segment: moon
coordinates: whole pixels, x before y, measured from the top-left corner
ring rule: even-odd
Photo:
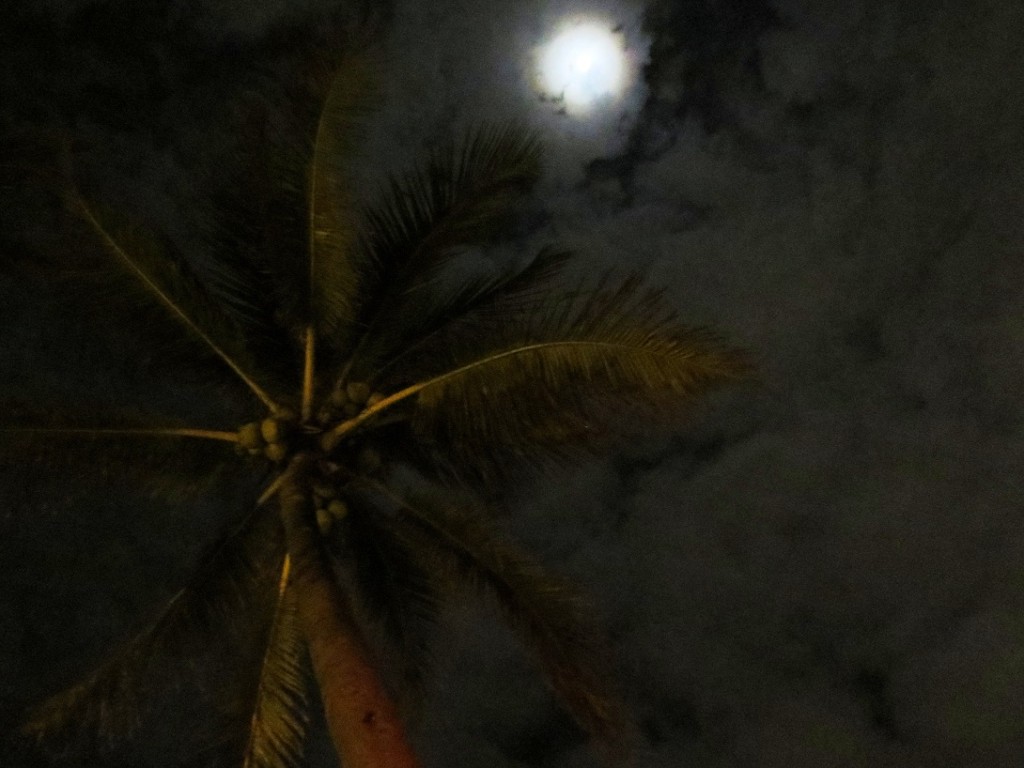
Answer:
[[[563,99],[567,107],[577,110],[588,108],[598,102],[615,96],[623,84],[624,57],[621,43],[611,31],[597,23],[577,23],[563,30],[542,50],[539,63],[541,88],[549,96]]]

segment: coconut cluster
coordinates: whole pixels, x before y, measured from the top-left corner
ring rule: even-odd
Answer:
[[[336,521],[340,520],[346,517],[348,513],[348,507],[345,501],[338,496],[337,490],[332,484],[325,482],[318,482],[313,485],[313,495],[317,525],[322,535],[328,534]]]
[[[364,382],[350,382],[336,387],[325,402],[318,416],[319,421],[323,424],[328,424],[358,416],[362,411],[379,403],[386,396],[381,393],[372,391],[370,385]]]
[[[384,399],[384,394],[373,391],[367,383],[350,382],[343,386],[338,386],[324,402],[318,416],[319,425],[300,423],[297,413],[290,409],[283,409],[264,419],[243,424],[238,430],[236,448],[240,453],[264,457],[275,463],[284,463],[293,452],[309,449],[316,453],[314,446],[335,425],[355,418]],[[346,465],[348,476],[355,472],[365,477],[371,477],[383,471],[384,463],[380,450],[363,439],[356,430],[330,459],[321,453],[317,478],[311,487],[317,525],[322,535],[326,536],[338,522],[347,516],[348,508],[337,483],[339,466]]]
[[[262,455],[274,462],[282,462],[288,455],[289,443],[297,430],[297,415],[291,410],[283,409],[279,412],[260,421],[252,422],[242,425],[238,431],[238,449],[253,456]]]

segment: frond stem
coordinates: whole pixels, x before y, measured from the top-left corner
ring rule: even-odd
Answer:
[[[312,416],[314,389],[315,359],[315,333],[312,324],[306,326],[305,333],[304,368],[301,401],[301,418],[303,422],[309,421]]]
[[[310,163],[308,217],[307,231],[309,239],[308,243],[309,255],[308,287],[310,304],[309,309],[310,317],[313,317],[313,296],[316,272],[317,238],[319,234],[317,227],[317,203],[319,195],[318,183],[321,164],[320,155],[325,138],[324,135],[328,112],[326,103],[322,108],[318,117]]]
[[[110,436],[144,436],[167,437],[188,437],[233,443],[237,443],[238,437],[236,432],[221,431],[192,428],[128,428],[124,429],[112,428],[63,428],[6,427],[0,428],[0,432],[31,434],[47,434],[71,436],[75,435]]]
[[[282,472],[274,480],[263,492],[256,502],[256,507],[260,507],[276,495],[282,486],[285,480],[285,476]]]
[[[268,408],[276,414],[281,407],[222,349],[153,281],[145,271],[138,266],[101,223],[80,195],[75,195],[75,201],[82,214],[108,247],[157,298],[181,322],[192,331],[218,356],[228,365],[231,369]]]

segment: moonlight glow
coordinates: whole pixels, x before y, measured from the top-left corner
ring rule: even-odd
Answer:
[[[543,88],[549,94],[563,97],[569,107],[584,107],[601,98],[615,95],[619,90],[623,76],[623,55],[621,46],[614,35],[606,29],[596,24],[581,24],[568,29],[555,38],[542,53],[540,67]]]

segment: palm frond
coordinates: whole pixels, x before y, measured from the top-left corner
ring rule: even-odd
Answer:
[[[306,320],[308,289],[302,257],[307,245],[305,225],[301,212],[304,208],[303,169],[306,143],[292,134],[302,133],[301,127],[275,129],[275,121],[295,112],[294,108],[281,109],[279,114],[272,113],[262,94],[250,94],[244,103],[234,105],[231,135],[238,141],[237,156],[226,168],[218,166],[204,183],[211,191],[214,214],[206,223],[205,239],[217,257],[211,273],[213,289],[225,294],[246,332],[269,345],[267,357],[287,360],[293,376],[300,370],[298,336]]]
[[[0,431],[0,461],[16,483],[26,483],[30,477],[60,477],[65,488],[104,493],[126,476],[132,477],[136,488],[167,499],[184,500],[210,488],[223,479],[228,470],[239,470],[238,458],[228,445],[236,441],[235,433],[222,430],[194,428],[163,417],[158,420],[126,408],[113,409],[93,404],[84,398],[70,411],[57,405],[31,406],[17,399],[0,399],[0,411],[5,415]]]
[[[481,512],[424,494],[418,494],[398,501],[400,511],[390,522],[396,534],[438,553],[461,580],[466,581],[492,597],[527,650],[533,655],[559,699],[600,748],[611,756],[621,756],[628,750],[631,733],[629,717],[610,680],[610,653],[586,603],[564,582],[496,533]]]
[[[357,231],[354,191],[346,176],[347,165],[351,163],[367,113],[376,99],[374,84],[374,60],[366,50],[356,50],[344,56],[330,80],[315,131],[308,173],[308,283],[310,311],[309,321],[322,333],[334,339],[341,330],[348,330],[354,320],[356,300],[361,274],[354,247]]]
[[[222,196],[215,201],[221,219],[202,236],[216,257],[204,263],[203,279],[211,294],[244,335],[246,346],[254,370],[258,370],[275,391],[296,391],[300,367],[300,350],[294,330],[285,319],[277,300],[280,284],[278,277],[257,253],[272,247],[274,221],[269,212],[252,215],[257,223],[244,223],[242,215]],[[235,183],[250,197],[260,196],[266,189],[248,175],[244,180],[236,179]],[[247,225],[253,228],[245,238]]]
[[[407,708],[415,710],[424,692],[426,676],[431,667],[430,639],[441,607],[445,576],[436,569],[436,562],[394,536],[386,520],[388,514],[364,494],[352,492],[345,495],[350,511],[344,521],[340,521],[341,534],[334,539],[337,562],[354,600],[357,614],[369,624],[363,631],[377,642],[371,644],[390,683]]]
[[[106,218],[85,201],[79,193],[68,194],[73,209],[94,232],[102,248],[132,279],[131,283],[141,289],[148,299],[162,306],[195,339],[222,361],[249,390],[273,411],[280,410],[277,404],[246,368],[245,340],[240,330],[217,305],[183,262],[169,258],[167,253],[137,230],[114,229],[102,220]]]
[[[482,125],[467,135],[460,145],[448,144],[433,152],[424,169],[392,179],[382,203],[365,211],[360,243],[368,261],[376,267],[368,282],[356,319],[363,332],[348,368],[364,375],[419,319],[402,309],[412,301],[425,301],[449,260],[462,248],[489,243],[509,221],[513,205],[540,176],[540,148],[536,136],[515,122],[502,125]]]
[[[308,700],[304,645],[297,619],[294,596],[289,588],[290,559],[286,554],[283,559],[273,615],[251,705],[251,715],[241,768],[296,768],[300,763],[303,739],[308,722]]]
[[[377,24],[371,17],[348,25],[342,18],[327,18],[313,30],[293,30],[296,44],[301,35],[303,54],[295,58],[293,44],[286,61],[275,64],[275,76],[249,90],[236,106],[235,135],[239,136],[239,170],[227,178],[213,179],[220,218],[214,237],[226,253],[235,255],[247,282],[260,288],[259,296],[271,298],[277,321],[296,336],[312,325],[324,341],[332,343],[350,330],[362,268],[359,250],[351,246],[356,236],[356,215],[351,175],[365,119],[379,100],[376,73],[381,67]],[[279,86],[281,66],[289,70],[286,87]]]
[[[574,446],[594,447],[616,427],[623,430],[626,415],[655,415],[663,422],[676,418],[693,399],[713,387],[746,375],[749,369],[740,352],[726,348],[709,331],[681,326],[660,304],[658,294],[643,291],[638,278],[630,278],[617,285],[606,283],[581,302],[571,294],[517,314],[469,317],[427,343],[377,386],[390,394],[356,418],[337,427],[326,442],[329,446],[386,410],[407,406],[414,435],[449,454],[454,465],[498,472],[508,461],[542,462],[550,451],[561,452]]]
[[[302,89],[277,110],[268,105],[263,94],[251,94],[244,103],[235,106],[236,114],[232,129],[240,144],[236,163],[226,171],[218,167],[216,176],[209,180],[216,214],[207,237],[230,270],[225,280],[239,280],[248,286],[248,302],[257,301],[257,308],[249,307],[259,323],[268,322],[282,326],[293,339],[309,319],[308,267],[304,256],[308,250],[308,222],[304,217],[307,192],[305,179],[309,153],[309,126],[317,120],[308,103],[315,97]]]
[[[53,219],[31,249],[12,244],[13,257],[5,260],[3,266],[21,269],[24,277],[41,276],[48,296],[52,296],[54,284],[77,288],[78,294],[90,276],[102,276],[105,284],[93,286],[88,298],[91,304],[114,300],[121,305],[126,297],[142,299],[134,309],[154,309],[176,321],[170,348],[186,339],[193,353],[197,342],[221,362],[242,370],[249,378],[263,381],[270,372],[275,378],[273,385],[284,379],[278,361],[287,358],[288,340],[273,321],[273,311],[264,299],[272,294],[265,276],[231,244],[221,237],[215,258],[183,259],[157,237],[120,222],[108,210],[88,201],[76,184],[72,157],[73,141],[66,131],[57,130],[33,138],[22,146],[23,161],[12,170],[20,170],[17,203],[23,208],[27,199],[35,202],[34,218]],[[83,268],[83,257],[102,253],[103,271]],[[69,214],[73,224],[75,259],[68,259]],[[161,339],[160,355],[168,355],[168,348]],[[130,319],[146,325],[164,325],[147,323],[136,315]],[[0,179],[6,175],[0,163]]]
[[[356,214],[351,177],[346,178],[346,164],[351,165],[357,137],[373,98],[373,60],[363,51],[345,56],[330,81],[316,126],[307,178],[308,244],[308,307],[305,334],[301,411],[304,419],[312,414],[317,365],[317,337],[326,341],[324,353],[345,344],[346,336],[351,333],[356,309],[356,299],[364,267],[354,246],[357,236]]]
[[[498,275],[467,281],[450,295],[418,302],[412,297],[414,305],[422,302],[423,306],[403,307],[401,311],[410,313],[420,318],[415,327],[408,328],[406,338],[393,339],[391,349],[382,357],[387,361],[374,372],[374,379],[384,378],[391,371],[432,343],[455,324],[469,322],[475,317],[490,319],[530,311],[550,300],[550,289],[574,254],[570,251],[546,246],[526,265],[518,269],[508,269]]]
[[[189,583],[170,599],[160,613],[108,660],[82,681],[59,693],[29,713],[21,731],[41,744],[62,751],[94,753],[108,751],[128,738],[137,729],[145,711],[144,696],[159,660],[180,650],[185,643],[204,637],[213,638],[235,622],[247,626],[269,578],[275,576],[267,564],[281,561],[283,546],[278,520],[265,510],[255,510],[217,542],[205,555]]]

